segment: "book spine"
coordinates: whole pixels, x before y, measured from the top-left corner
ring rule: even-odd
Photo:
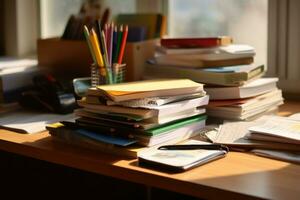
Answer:
[[[187,69],[176,67],[163,66],[159,66],[148,64],[145,68],[144,78],[186,78],[190,79],[194,81],[208,84],[225,85],[229,83],[229,87],[230,86],[236,86],[236,84],[230,84],[231,83],[224,78],[229,75],[227,73],[226,75],[219,73],[211,73],[193,69]]]
[[[178,39],[162,39],[161,41],[161,45],[165,47],[182,47],[187,46],[192,47],[190,46],[197,47],[210,47],[226,45],[231,44],[232,39],[228,37],[217,37],[215,38],[196,38]]]

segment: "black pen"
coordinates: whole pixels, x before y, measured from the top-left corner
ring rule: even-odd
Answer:
[[[199,149],[212,150],[225,150],[227,153],[229,150],[230,149],[226,146],[221,144],[188,144],[184,145],[169,145],[161,146],[157,149],[162,150],[195,150]]]

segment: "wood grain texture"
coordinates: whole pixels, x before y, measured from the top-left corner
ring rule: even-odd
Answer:
[[[198,197],[210,199],[222,198],[229,199],[299,199],[300,195],[300,166],[286,162],[273,160],[252,155],[247,153],[231,152],[224,158],[183,173],[176,174],[172,174],[139,167],[135,159],[130,160],[115,156],[64,144],[51,138],[47,132],[32,135],[18,134],[10,131],[0,130],[0,149],[6,151],[26,156],[59,164],[125,180],[191,195]],[[288,102],[280,108],[279,115],[288,115],[296,112],[300,112],[300,102]]]

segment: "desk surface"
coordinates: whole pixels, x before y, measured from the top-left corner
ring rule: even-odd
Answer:
[[[291,164],[291,163],[273,160],[244,153],[231,152],[224,158],[180,174],[169,174],[139,167],[136,159],[127,160],[121,157],[114,156],[68,145],[53,140],[47,132],[30,135],[19,134],[3,130],[0,130],[0,149],[10,152],[30,157],[84,170],[134,182],[204,198],[221,198],[234,199],[240,198],[247,199],[257,199],[261,198],[274,199],[299,199],[300,195],[300,165]],[[300,112],[300,102],[288,102],[280,108],[280,115],[288,115],[296,112]]]

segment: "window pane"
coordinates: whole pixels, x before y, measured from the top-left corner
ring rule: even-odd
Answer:
[[[41,18],[41,37],[44,38],[53,37],[57,37],[61,36],[65,28],[65,26],[70,16],[70,15],[79,13],[80,8],[82,3],[87,1],[81,0],[41,0],[40,4]],[[136,12],[135,4],[135,0],[103,0],[99,2],[101,2],[107,7],[111,8],[112,16],[119,13],[130,12]]]
[[[254,46],[257,54],[255,58],[257,62],[266,64],[267,58],[267,38],[268,6],[268,0],[190,0],[169,0],[169,35],[173,37],[189,37],[187,36],[202,37],[228,35],[233,37],[235,43],[248,44]]]

